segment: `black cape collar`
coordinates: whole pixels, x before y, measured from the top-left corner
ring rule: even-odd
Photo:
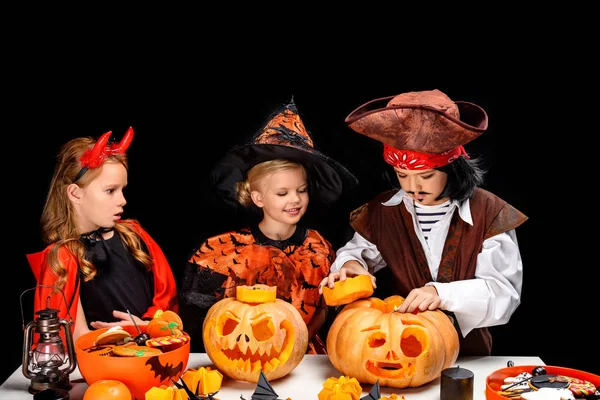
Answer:
[[[307,236],[308,232],[307,228],[297,226],[295,231],[292,236],[286,239],[282,240],[276,240],[266,237],[258,227],[256,226],[250,229],[255,239],[255,243],[259,245],[268,245],[276,247],[282,250],[292,245],[298,246],[303,244]]]

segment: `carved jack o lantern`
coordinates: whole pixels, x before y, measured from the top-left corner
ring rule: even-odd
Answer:
[[[440,310],[420,312],[416,315],[411,313],[399,313],[394,311],[405,299],[400,296],[392,296],[383,300],[373,297],[348,304],[336,317],[330,328],[327,338],[328,356],[334,367],[346,375],[354,377],[361,383],[375,384],[379,380],[379,385],[400,388],[421,386],[439,377],[442,370],[452,365],[457,360],[459,349],[459,340],[458,335],[449,318]]]
[[[236,298],[225,298],[217,302],[208,310],[203,326],[203,338],[206,352],[210,359],[221,372],[233,379],[257,383],[262,369],[268,380],[272,381],[288,374],[299,364],[307,350],[308,342],[308,330],[299,312],[288,302],[251,292],[255,290],[273,291],[277,288],[264,285],[256,285],[252,287],[239,285]]]

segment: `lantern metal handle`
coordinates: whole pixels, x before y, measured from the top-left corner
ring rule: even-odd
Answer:
[[[20,298],[20,307],[22,319],[22,329],[25,330],[25,322],[23,310],[22,299],[24,294],[29,291],[34,290],[40,287],[45,288],[52,288],[56,289],[61,292],[62,295],[64,299],[66,307],[66,311],[70,321],[66,321],[71,325],[73,325],[73,319],[71,315],[70,314],[66,297],[63,291],[59,288],[55,286],[51,286],[38,284],[38,285],[32,288],[27,289],[21,293]],[[48,301],[50,297],[50,295],[47,300]]]

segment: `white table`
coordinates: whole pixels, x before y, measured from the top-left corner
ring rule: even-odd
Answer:
[[[272,387],[282,400],[288,397],[294,400],[316,400],[325,380],[330,377],[339,377],[343,375],[333,367],[326,355],[306,355],[299,365],[286,376],[270,382]],[[512,360],[516,366],[521,365],[546,365],[539,357],[507,357],[492,356],[488,357],[475,357],[459,358],[453,366],[458,366],[471,370],[474,374],[474,400],[485,400],[485,378],[494,371],[507,366],[507,361]],[[33,395],[28,392],[30,381],[24,377],[20,366],[0,387],[0,400],[11,400],[32,399]],[[402,389],[385,387],[380,388],[381,395],[402,394],[409,400],[440,400],[440,378],[418,388],[406,388]],[[250,400],[256,384],[237,381],[224,377],[221,388],[216,397],[220,400],[239,400],[242,394],[246,400]],[[77,368],[70,376],[73,387],[70,391],[70,400],[81,400],[87,386]],[[187,368],[196,368],[210,366],[214,367],[207,355],[203,353],[191,353]],[[372,386],[367,384],[361,384],[363,391],[362,397],[367,395]]]

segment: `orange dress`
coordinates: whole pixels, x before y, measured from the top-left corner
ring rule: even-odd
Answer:
[[[323,278],[327,276],[335,254],[330,243],[316,231],[298,227],[295,233],[288,240],[278,241],[266,238],[259,230],[243,229],[220,234],[206,240],[189,259],[189,263],[197,266],[198,271],[193,271],[193,275],[201,277],[194,279],[217,282],[213,285],[204,285],[205,281],[190,285],[189,264],[184,283],[190,291],[201,292],[214,298],[214,302],[226,297],[235,297],[236,285],[245,285],[264,284],[277,287],[277,297],[294,305],[306,323],[310,322],[317,308],[325,307],[321,296],[318,292],[318,286]]]

